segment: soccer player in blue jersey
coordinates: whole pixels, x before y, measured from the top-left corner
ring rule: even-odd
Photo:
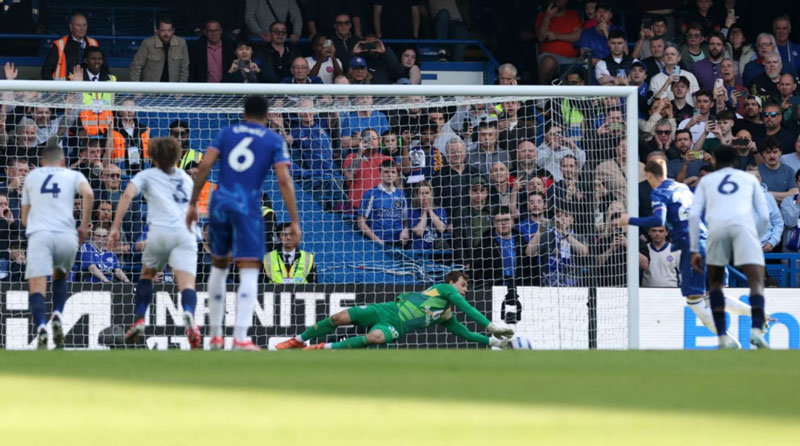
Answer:
[[[672,238],[673,250],[680,250],[681,291],[691,309],[709,330],[716,333],[713,317],[710,308],[703,299],[706,292],[706,278],[705,269],[701,274],[692,269],[689,239],[689,219],[693,198],[691,190],[686,185],[667,178],[666,162],[662,159],[650,159],[645,166],[646,179],[652,188],[652,215],[638,218],[621,215],[620,225],[624,227],[629,224],[641,227],[666,226]],[[708,232],[705,225],[701,223],[699,230],[699,253],[704,257]]]
[[[365,192],[362,198],[357,225],[366,237],[382,245],[386,244],[401,246],[409,240],[408,217],[408,207],[406,197],[402,190],[394,186],[397,175],[397,166],[393,160],[387,159],[382,162],[380,168],[381,184]]]
[[[265,251],[265,234],[261,211],[262,185],[271,167],[275,170],[281,194],[291,220],[290,229],[298,241],[301,237],[294,186],[289,169],[291,159],[285,142],[282,137],[267,128],[267,102],[262,96],[250,96],[244,102],[244,123],[227,127],[220,132],[214,142],[207,149],[196,174],[195,183],[186,219],[189,228],[197,221],[197,200],[209,172],[216,161],[221,160],[218,189],[213,194],[209,208],[209,230],[212,265],[208,286],[209,296],[209,320],[212,349],[223,349],[223,336],[224,299],[229,261],[233,259],[239,266],[240,282],[237,294],[236,324],[234,330],[234,350],[260,351],[247,334],[256,302],[258,277]]]

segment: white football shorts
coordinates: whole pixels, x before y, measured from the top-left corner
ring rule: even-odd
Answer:
[[[64,232],[51,232],[37,231],[29,237],[27,251],[27,259],[25,278],[27,279],[52,275],[55,268],[67,273],[71,270],[79,247],[77,234],[72,234]]]
[[[146,244],[142,257],[142,264],[157,271],[163,270],[167,263],[176,271],[184,271],[196,275],[197,265],[197,243],[195,235],[184,228],[179,229],[158,227],[150,227],[147,237]]]
[[[727,266],[733,259],[735,267],[748,264],[765,265],[764,257],[760,241],[755,228],[741,225],[722,227],[709,232],[706,254],[706,264],[717,266]]]

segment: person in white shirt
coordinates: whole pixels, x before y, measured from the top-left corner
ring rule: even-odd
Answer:
[[[723,276],[726,266],[733,260],[735,266],[741,267],[749,282],[752,319],[750,342],[758,348],[769,348],[764,336],[765,321],[763,287],[764,279],[764,259],[760,241],[769,226],[769,210],[759,181],[752,175],[734,168],[737,158],[736,150],[729,146],[719,146],[714,153],[716,171],[706,175],[700,180],[696,189],[689,219],[690,236],[693,268],[702,272],[703,264],[699,243],[701,219],[705,219],[709,232],[706,254],[707,271],[710,291],[709,298],[720,348],[739,348],[726,334],[725,299],[722,289]]]
[[[79,172],[65,168],[64,154],[56,138],[51,138],[41,152],[41,167],[34,170],[27,175],[22,193],[21,222],[25,226],[28,239],[27,261],[25,277],[29,282],[29,303],[37,329],[37,349],[48,349],[48,335],[46,327],[46,310],[44,300],[48,277],[52,275],[53,311],[51,323],[55,348],[64,348],[64,335],[61,318],[68,296],[66,282],[67,274],[72,268],[79,245],[88,237],[94,194],[85,176]],[[77,193],[81,198],[81,221],[77,231],[73,212],[74,198]]]
[[[144,332],[147,310],[153,294],[153,278],[169,264],[173,270],[181,297],[185,330],[191,349],[201,348],[202,338],[194,319],[196,303],[195,278],[197,263],[197,236],[186,229],[185,221],[189,200],[194,184],[190,176],[182,170],[175,167],[181,153],[179,140],[169,137],[150,140],[149,155],[155,166],[142,171],[134,176],[121,197],[108,239],[108,245],[112,246],[119,241],[121,223],[133,199],[141,192],[148,204],[147,222],[149,226],[147,240],[142,256],[142,271],[136,288],[135,321],[125,335],[126,342],[135,342]]]
[[[646,287],[669,288],[674,288],[678,287],[679,281],[679,272],[680,250],[673,250],[671,244],[665,240],[669,232],[665,226],[658,226],[649,228],[649,234],[652,242],[647,245],[650,254],[649,258],[650,260],[648,268],[643,273],[642,286]]]
[[[694,101],[697,113],[690,118],[683,119],[678,125],[679,130],[685,128],[689,130],[692,136],[693,143],[697,143],[701,137],[705,135],[705,140],[717,138],[715,134],[706,131],[706,124],[710,121],[715,122],[711,117],[711,110],[713,106],[713,102],[712,93],[706,90],[699,90],[694,95]],[[699,151],[702,147],[699,146],[694,148]]]
[[[311,46],[312,44],[313,55],[305,58],[310,68],[309,76],[317,76],[326,84],[332,84],[334,79],[344,73],[341,62],[335,55],[336,53],[335,47],[329,38],[321,34],[316,34],[312,39]]]
[[[564,137],[562,127],[558,125],[551,125],[546,131],[544,138],[544,142],[537,148],[536,164],[540,167],[546,169],[551,175],[555,182],[561,181],[563,177],[560,167],[562,158],[567,155],[572,155],[576,160],[579,170],[583,167],[586,162],[586,155],[585,151],[578,147],[572,138]]]
[[[689,94],[686,99],[691,106],[694,106],[693,96],[700,88],[696,77],[690,72],[685,70],[681,70],[679,65],[681,60],[680,50],[673,44],[668,44],[664,51],[664,61],[665,65],[663,71],[655,75],[649,80],[650,90],[656,98],[668,97],[671,100],[675,99],[669,86],[679,80],[681,76],[685,77],[689,82]]]

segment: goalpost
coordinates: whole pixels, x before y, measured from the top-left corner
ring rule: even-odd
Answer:
[[[95,231],[107,226],[106,202],[117,206],[116,173],[121,173],[123,189],[128,178],[146,166],[146,139],[169,136],[171,130],[189,125],[186,149],[203,152],[221,128],[240,121],[244,96],[265,95],[270,103],[270,126],[283,132],[289,142],[303,234],[301,249],[314,254],[317,284],[270,284],[265,275],[251,333],[261,346],[270,346],[344,307],[392,300],[400,292],[425,289],[453,269],[466,269],[473,278],[467,300],[491,319],[516,324],[518,334],[529,337],[536,349],[635,349],[639,347],[638,280],[638,231],[632,226],[623,235],[613,221],[621,211],[637,216],[639,172],[637,92],[634,87],[464,86],[119,83],[101,82],[1,81],[0,109],[6,122],[3,190],[12,218],[0,218],[0,244],[9,246],[0,256],[0,348],[23,349],[34,346],[23,273],[24,231],[15,218],[25,163],[34,168],[38,161],[36,146],[55,134],[71,162],[83,167],[96,189]],[[120,348],[119,334],[133,319],[133,286],[121,282],[113,268],[106,272],[112,283],[102,284],[87,271],[93,248],[85,245],[77,259],[64,318],[68,348]],[[373,211],[364,220],[405,216],[410,241],[382,245],[363,237],[359,220],[362,195],[379,183],[378,152],[396,161],[402,175],[396,186],[407,194],[404,212]],[[186,348],[176,291],[168,269],[151,305],[145,344],[148,348]],[[127,216],[123,245],[114,248],[121,272],[134,281],[138,275],[146,202]],[[408,335],[398,347],[474,347],[437,329]],[[197,320],[205,325],[205,272],[210,264],[198,232],[199,255]],[[262,189],[277,223],[288,220],[273,177]],[[522,236],[522,254],[511,255],[497,211],[509,206],[515,250]],[[369,128],[379,129],[379,146],[372,149],[360,132]],[[466,153],[463,163],[479,171],[441,170],[453,163],[460,167],[459,140]],[[235,285],[229,284],[227,325],[232,331]],[[426,208],[424,180],[435,197]],[[277,249],[279,241],[270,233],[268,246]],[[625,247],[613,244],[616,237],[626,237]],[[622,156],[621,140],[627,140],[627,158]],[[354,333],[353,329],[340,329],[338,337]],[[191,168],[191,155],[178,167]],[[212,172],[209,193],[212,197],[215,177]],[[446,151],[453,147],[455,162]]]

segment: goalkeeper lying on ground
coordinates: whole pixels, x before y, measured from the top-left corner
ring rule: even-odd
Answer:
[[[452,271],[446,275],[444,283],[435,285],[423,292],[408,292],[399,295],[396,301],[351,308],[339,312],[319,322],[296,337],[283,342],[276,346],[278,350],[297,348],[303,348],[305,341],[331,333],[340,325],[356,325],[369,328],[367,335],[352,337],[340,342],[319,344],[308,346],[305,350],[362,348],[372,344],[382,344],[395,341],[410,333],[439,322],[452,333],[469,341],[492,346],[505,346],[514,329],[504,323],[492,323],[464,299],[468,286],[468,275],[458,271]],[[453,306],[464,312],[470,318],[495,336],[491,337],[471,332],[453,316]]]

